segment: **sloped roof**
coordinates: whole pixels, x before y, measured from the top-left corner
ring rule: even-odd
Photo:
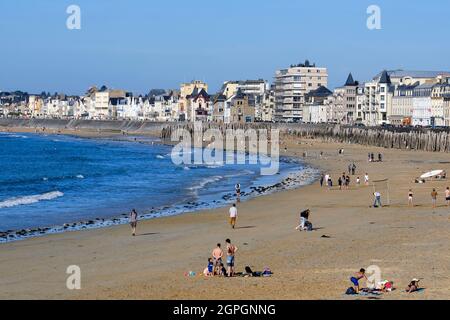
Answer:
[[[380,78],[379,83],[384,84],[391,84],[391,79],[387,71],[385,70],[384,70],[381,75]]]
[[[346,81],[345,86],[356,86],[359,84],[356,81],[355,82],[351,73],[350,72]]]
[[[308,95],[310,97],[325,97],[329,96],[333,94],[334,93],[324,86],[322,86],[318,88],[309,92]]]

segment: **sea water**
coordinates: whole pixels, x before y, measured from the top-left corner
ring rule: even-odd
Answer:
[[[233,195],[235,183],[240,183],[242,190],[250,195],[256,194],[248,192],[258,186],[277,183],[290,174],[308,170],[303,164],[295,161],[281,161],[280,166],[280,173],[273,176],[261,176],[259,165],[244,164],[208,165],[174,165],[170,157],[171,147],[156,143],[150,139],[143,137],[129,138],[130,141],[107,139],[85,139],[71,136],[4,133],[0,133],[0,232],[46,227],[61,226],[82,221],[102,221],[104,225],[109,225],[105,220],[124,216],[134,207],[142,217],[148,218],[165,216],[225,205],[234,201]],[[68,229],[60,227],[55,229],[61,231]],[[122,223],[127,219],[113,220]]]

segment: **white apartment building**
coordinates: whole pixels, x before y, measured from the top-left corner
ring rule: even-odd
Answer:
[[[392,100],[391,114],[388,117],[390,124],[397,125],[412,125],[413,109],[413,100],[414,90],[419,84],[417,81],[415,84],[409,85],[398,85],[394,90]]]
[[[433,89],[434,84],[423,84],[415,87],[413,93],[413,104],[412,121],[412,125],[417,126],[417,125],[422,126],[429,126],[433,125],[432,120],[432,108],[431,93]]]
[[[275,120],[283,122],[301,122],[303,119],[303,107],[305,103],[305,97],[309,92],[322,86],[326,87],[328,83],[328,74],[326,68],[316,67],[315,64],[310,64],[309,61],[305,61],[305,63],[291,66],[289,68],[276,71],[275,78]]]
[[[363,108],[363,117],[362,121],[365,125],[372,126],[376,126],[388,123],[388,115],[390,111],[393,89],[390,77],[387,71],[383,71],[380,76],[380,77],[365,83],[364,94],[365,92],[365,105]]]
[[[445,103],[445,97],[450,96],[450,78],[443,79],[438,79],[439,83],[434,85],[431,93],[432,115],[432,126],[444,126],[446,122],[445,120],[446,116]]]

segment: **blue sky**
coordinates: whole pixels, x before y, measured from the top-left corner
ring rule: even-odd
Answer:
[[[343,84],[350,70],[357,80],[367,80],[384,68],[394,68],[432,70],[450,70],[450,2],[446,0],[421,1],[417,0],[331,0],[313,1],[279,0],[198,0],[194,1],[172,0],[157,1],[121,0],[17,0],[11,1],[1,0],[0,5],[0,91],[21,89],[30,92],[51,91],[81,94],[92,84],[126,89],[138,93],[146,93],[152,88],[177,88],[181,82],[197,79],[207,81],[214,92],[226,80],[263,78],[272,81],[275,70],[306,59],[328,68],[330,89]],[[66,25],[66,9],[71,3],[81,7],[81,30],[67,30]],[[375,4],[381,8],[382,30],[370,30],[366,28],[367,6]]]

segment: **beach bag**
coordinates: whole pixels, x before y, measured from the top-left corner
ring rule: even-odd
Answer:
[[[352,295],[356,294],[356,292],[354,288],[353,287],[349,287],[346,291],[345,294],[348,295]]]

